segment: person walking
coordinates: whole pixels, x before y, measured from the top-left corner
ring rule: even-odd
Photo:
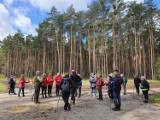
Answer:
[[[62,77],[60,73],[57,73],[57,76],[55,78],[56,92],[56,96],[59,96],[60,88],[60,86],[59,85],[62,79]]]
[[[72,88],[71,91],[71,99],[73,102],[74,105],[75,103],[75,95],[77,87],[77,85],[81,80],[81,78],[76,74],[75,70],[72,70],[71,73],[70,78],[73,82],[74,83]]]
[[[40,71],[36,71],[36,75],[33,82],[35,91],[34,96],[34,103],[39,104],[40,104],[39,100],[40,88],[42,85],[42,79],[40,75],[41,75]]]
[[[141,81],[141,87],[140,87],[142,90],[144,97],[145,100],[143,101],[144,103],[148,103],[149,98],[148,97],[148,92],[150,88],[150,86],[148,82],[145,77],[146,76],[142,76],[141,79],[142,83]]]
[[[123,82],[121,77],[118,72],[118,69],[115,69],[113,72],[114,75],[113,80],[113,95],[115,107],[111,110],[116,111],[120,111],[121,107],[121,98],[120,97],[121,85]]]
[[[71,86],[75,86],[74,85],[73,81],[69,78],[69,74],[67,74],[69,73],[65,74],[63,78],[60,82],[59,86],[62,91],[62,98],[65,104],[64,105],[64,110],[66,111],[70,111],[71,109],[69,102],[69,99]]]
[[[42,98],[47,98],[47,92],[46,94],[47,86],[47,78],[45,73],[43,74],[42,85]]]
[[[138,75],[135,75],[134,80],[134,84],[136,89],[136,93],[139,95],[140,92],[139,89],[141,81],[139,77],[138,79]]]
[[[22,74],[19,79],[18,86],[19,90],[18,93],[18,97],[20,97],[20,94],[22,90],[22,96],[25,97],[24,91],[25,87],[25,83],[29,83],[29,81],[26,81],[23,74]]]
[[[53,84],[54,80],[53,82],[53,77],[51,73],[50,73],[48,77],[47,76],[48,88],[48,97],[52,97],[52,90]]]
[[[128,83],[126,76],[125,78],[124,74],[121,74],[121,76],[123,80],[123,87],[124,93],[122,94],[126,95],[126,89],[127,81]]]
[[[95,74],[96,73],[92,73],[89,79],[90,85],[90,96],[93,97],[93,93],[95,98],[96,96],[96,86],[97,78]]]
[[[16,95],[15,90],[14,92],[15,86],[16,83],[15,83],[13,75],[10,76],[12,77],[10,77],[8,82],[9,86],[9,92],[7,93],[12,94]]]
[[[102,79],[102,75],[99,75],[98,79],[96,83],[96,87],[98,91],[99,95],[98,101],[99,100],[103,100],[102,89],[102,88],[104,85],[104,83]]]

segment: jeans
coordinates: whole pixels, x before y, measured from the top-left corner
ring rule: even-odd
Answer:
[[[79,97],[80,99],[81,95],[81,87],[77,88],[76,91],[75,95],[76,97],[79,91],[79,93],[78,97]]]
[[[113,90],[113,96],[114,100],[115,108],[120,109],[121,107],[121,101],[120,94],[120,90]]]
[[[25,96],[24,93],[24,88],[19,88],[18,95],[18,97],[20,97],[21,89],[22,91],[23,98]]]
[[[90,95],[93,96],[93,93],[95,97],[96,95],[96,88],[90,88]]]

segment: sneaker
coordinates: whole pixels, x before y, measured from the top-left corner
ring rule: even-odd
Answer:
[[[146,100],[142,102],[147,103],[149,102]]]
[[[120,111],[120,109],[118,108],[112,108],[113,111]]]

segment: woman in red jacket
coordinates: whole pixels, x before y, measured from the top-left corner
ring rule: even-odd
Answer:
[[[46,92],[47,88],[47,78],[45,73],[43,74],[42,85],[42,95],[43,99],[45,94],[45,98],[47,98]]]
[[[59,83],[61,82],[62,78],[61,74],[59,73],[57,73],[57,75],[55,79],[56,85],[56,96],[59,96],[59,89],[60,91]]]
[[[24,93],[25,83],[29,83],[29,81],[26,81],[23,74],[22,74],[20,78],[19,79],[18,87],[19,89],[18,93],[18,97],[20,97],[21,90],[22,90],[22,94],[24,98],[25,97]]]
[[[99,75],[96,85],[96,87],[99,93],[99,97],[98,100],[103,100],[102,92],[102,88],[104,85],[104,83],[102,79],[102,75]]]
[[[47,76],[48,89],[48,97],[52,97],[51,93],[52,95],[52,88],[53,84],[54,80],[53,82],[53,77],[51,73],[50,73],[48,77]]]

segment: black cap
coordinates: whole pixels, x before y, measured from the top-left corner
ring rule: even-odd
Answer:
[[[118,69],[114,69],[113,72],[119,72],[119,70]]]

